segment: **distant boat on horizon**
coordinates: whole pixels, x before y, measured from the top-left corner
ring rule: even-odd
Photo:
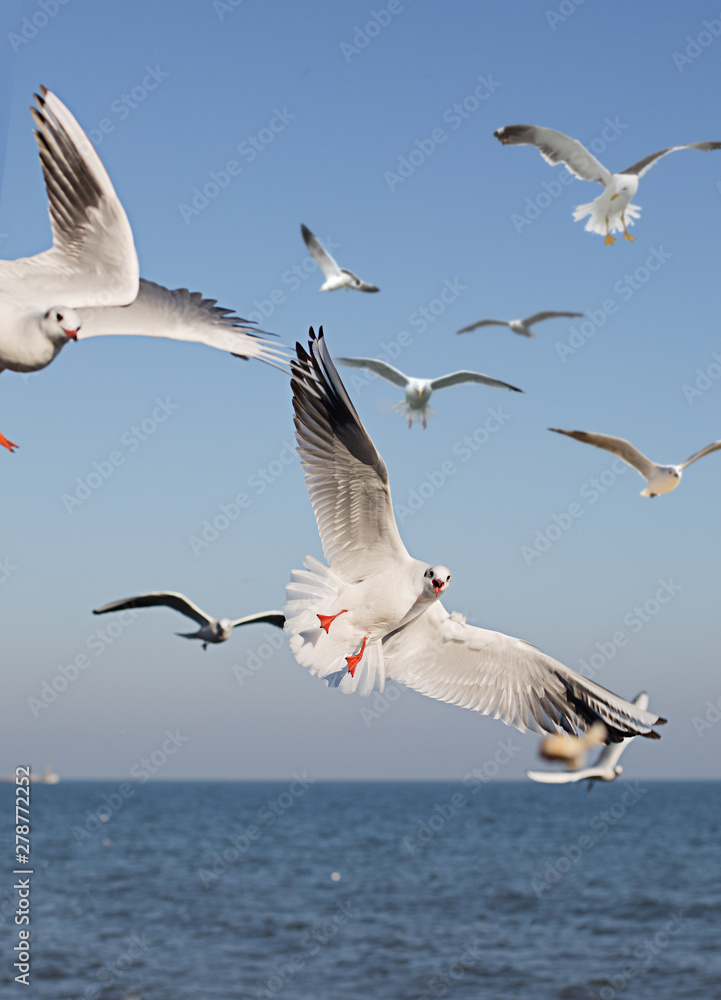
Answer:
[[[31,783],[47,784],[54,785],[59,783],[61,779],[59,775],[53,771],[50,763],[46,762],[44,769],[42,773],[36,773],[31,770],[30,779]],[[14,775],[0,775],[0,782],[10,782],[15,783],[17,777]]]

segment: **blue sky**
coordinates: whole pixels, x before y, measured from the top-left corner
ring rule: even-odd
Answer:
[[[691,467],[677,493],[649,502],[637,473],[614,469],[612,456],[546,432],[552,425],[626,436],[656,461],[679,462],[721,435],[721,343],[717,323],[721,153],[679,152],[661,162],[641,182],[636,242],[607,246],[572,220],[572,208],[599,193],[585,181],[563,184],[533,148],[503,148],[491,135],[501,125],[527,121],[560,129],[589,145],[615,171],[666,145],[721,138],[721,121],[709,96],[718,92],[721,40],[718,4],[623,4],[560,4],[294,3],[47,1],[31,0],[5,4],[0,69],[0,157],[6,148],[0,205],[1,254],[9,258],[36,253],[50,244],[47,205],[27,106],[42,83],[66,102],[96,144],[131,221],[144,277],[175,287],[187,286],[257,319],[289,346],[322,323],[334,355],[388,355],[407,373],[426,377],[468,367],[521,386],[523,397],[472,385],[437,394],[428,430],[409,429],[391,407],[400,397],[395,387],[346,371],[348,389],[388,467],[402,536],[413,556],[448,565],[455,575],[445,603],[477,624],[529,639],[576,670],[585,660],[598,682],[629,698],[648,689],[652,708],[670,718],[661,742],[638,741],[623,763],[639,777],[719,777],[721,726],[695,724],[721,696],[716,629],[719,582],[718,455]],[[304,768],[316,778],[459,778],[489,761],[509,738],[513,750],[499,777],[517,778],[534,761],[538,738],[407,691],[380,704],[330,691],[300,668],[267,626],[241,630],[225,645],[206,651],[173,635],[187,624],[168,610],[147,611],[123,628],[89,612],[100,604],[149,589],[181,590],[212,614],[234,617],[281,605],[290,570],[321,549],[293,444],[289,385],[279,372],[198,346],[132,338],[101,338],[66,347],[50,368],[29,377],[4,373],[0,429],[22,447],[1,457],[5,530],[0,545],[0,603],[3,619],[3,756],[0,770],[50,759],[64,777],[126,777],[174,731],[188,738],[155,777],[283,777]],[[333,245],[338,260],[381,288],[380,295],[322,294],[299,235],[301,221]],[[518,317],[546,308],[585,312],[589,320],[544,323],[530,342],[498,327],[456,338],[455,330],[484,316]],[[203,548],[191,541],[243,492],[251,502]],[[52,682],[63,691],[42,711],[30,706]],[[108,456],[117,450],[123,459],[107,477]]]

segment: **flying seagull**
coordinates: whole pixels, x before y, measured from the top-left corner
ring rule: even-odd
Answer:
[[[171,290],[139,278],[137,255],[128,219],[96,151],[72,114],[54,94],[41,87],[41,95],[35,95],[36,108],[31,108],[49,204],[53,246],[33,257],[0,261],[0,371],[32,372],[46,367],[69,341],[110,334],[140,335],[201,342],[244,358],[256,357],[273,365],[284,359],[281,351],[270,344],[231,311],[217,307],[214,301],[183,289]],[[0,435],[0,444],[12,450],[17,445]]]
[[[340,288],[351,289],[371,293],[380,291],[378,287],[363,281],[350,270],[339,267],[336,262],[320,241],[305,225],[301,224],[301,233],[311,255],[317,262],[326,279],[319,291],[333,291]]]
[[[234,628],[248,624],[264,622],[282,628],[285,620],[282,611],[266,611],[234,620],[223,618],[217,619],[209,616],[182,594],[173,592],[152,592],[113,602],[93,610],[93,614],[103,614],[137,608],[160,606],[167,606],[194,620],[202,627],[196,632],[175,634],[182,637],[202,640],[204,651],[208,644],[216,644],[226,641],[231,635]]]
[[[508,326],[514,333],[528,337],[538,336],[529,328],[534,324],[548,319],[561,317],[568,318],[577,318],[582,317],[586,314],[571,312],[543,311],[523,319],[518,319],[509,321],[496,319],[484,319],[458,330],[458,334],[471,332],[481,327],[494,326]]]
[[[624,238],[633,242],[635,238],[628,233],[627,226],[640,216],[641,208],[630,203],[638,188],[640,178],[662,157],[674,151],[686,148],[705,151],[721,149],[721,142],[713,141],[684,144],[666,148],[645,157],[620,173],[611,173],[578,141],[556,130],[532,125],[509,125],[496,130],[493,134],[502,144],[526,144],[536,146],[545,160],[551,164],[564,163],[570,172],[580,179],[597,182],[604,186],[604,192],[592,202],[578,206],[574,211],[574,221],[589,217],[584,230],[605,235],[605,243],[611,245],[616,241],[610,233],[623,230]]]
[[[549,428],[553,432],[565,435],[610,452],[638,471],[647,482],[646,488],[641,492],[641,496],[652,497],[670,492],[679,485],[683,471],[691,464],[704,456],[721,448],[721,441],[714,442],[692,456],[681,465],[660,465],[651,461],[624,439],[607,435],[577,431]]]
[[[476,372],[460,371],[434,379],[421,379],[408,376],[386,363],[372,358],[338,358],[338,363],[351,367],[366,369],[380,376],[388,381],[405,389],[405,400],[392,407],[408,419],[408,427],[411,428],[413,421],[421,421],[424,429],[427,425],[427,419],[436,415],[428,404],[433,391],[464,383],[476,383],[520,392],[524,391],[511,385]]]
[[[584,764],[588,751],[593,747],[606,742],[607,730],[603,722],[595,722],[584,735],[580,737],[571,735],[565,733],[549,735],[542,740],[538,755],[549,761],[562,761],[568,769],[579,768]]]
[[[579,767],[570,771],[525,771],[528,777],[536,782],[554,784],[573,783],[584,780],[589,780],[589,788],[596,781],[613,781],[622,773],[623,769],[618,763],[619,758],[635,737],[631,737],[607,747],[602,751],[594,765],[585,768]],[[647,710],[649,701],[647,693],[643,692],[634,699],[633,704],[643,710]]]
[[[326,347],[322,328],[317,337],[311,328],[308,353],[299,343],[291,367],[297,445],[328,566],[307,556],[302,570],[294,570],[286,590],[285,627],[295,659],[313,674],[344,690],[365,694],[382,689],[389,678],[431,697],[491,715],[524,731],[529,728],[537,732],[584,731],[599,719],[608,727],[608,739],[615,742],[634,734],[657,738],[652,726],[663,722],[576,673],[524,641],[466,624],[462,615],[447,613],[439,600],[452,578],[446,566],[411,558],[402,542],[395,521],[386,467],[356,413]]]

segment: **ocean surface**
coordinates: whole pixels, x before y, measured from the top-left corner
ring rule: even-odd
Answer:
[[[13,867],[14,785],[0,785],[0,872],[0,996],[37,1000],[220,1000],[285,997],[291,1000],[415,1000],[446,997],[456,1000],[721,999],[721,783],[621,781],[593,788],[537,786],[530,783],[321,783],[299,775],[289,782],[74,782],[32,787],[31,987],[14,982],[13,948],[18,942]]]

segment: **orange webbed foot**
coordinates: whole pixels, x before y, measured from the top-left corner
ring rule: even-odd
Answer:
[[[18,448],[19,446],[5,437],[5,436],[0,433],[0,445],[6,448],[11,452]]]
[[[329,629],[332,623],[340,614],[347,613],[347,609],[344,609],[334,615],[329,616],[318,614],[317,616],[320,622],[320,626],[328,635]]]
[[[358,653],[348,657],[346,659],[348,666],[348,672],[353,678],[356,669],[363,656],[366,646],[368,640],[368,636],[365,636],[363,640],[362,645]]]

